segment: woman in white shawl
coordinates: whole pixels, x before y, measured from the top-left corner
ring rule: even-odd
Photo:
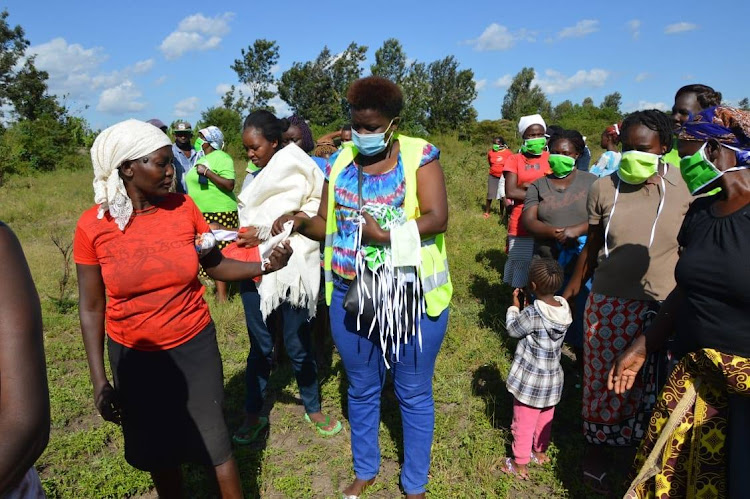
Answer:
[[[322,414],[316,366],[311,338],[311,320],[315,314],[320,283],[320,244],[297,233],[289,237],[294,254],[283,273],[267,276],[257,285],[252,281],[244,281],[240,288],[251,345],[247,361],[245,421],[233,436],[235,443],[248,444],[256,440],[268,424],[268,418],[260,416],[272,363],[273,333],[266,323],[268,315],[278,308],[283,322],[284,343],[292,365],[305,409],[305,420],[314,425],[319,434],[329,436],[341,431],[341,423]],[[322,173],[313,160],[293,142],[282,148],[282,134],[287,124],[268,111],[255,111],[246,118],[242,136],[248,159],[261,170],[252,182],[246,186],[238,197],[240,224],[244,232],[240,233],[239,246],[254,246],[271,238],[273,222],[282,215],[295,214],[313,216],[317,213],[324,179]]]

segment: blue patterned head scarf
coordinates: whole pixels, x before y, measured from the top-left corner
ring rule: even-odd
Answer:
[[[215,126],[209,126],[198,131],[211,146],[214,150],[222,150],[224,145],[224,138],[223,134],[219,128]]]
[[[679,140],[696,141],[706,141],[714,139],[736,150],[737,166],[750,165],[750,112],[724,106],[715,106],[703,110],[691,117],[689,121],[684,124],[678,136]]]

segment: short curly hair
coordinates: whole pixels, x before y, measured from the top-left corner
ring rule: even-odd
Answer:
[[[355,80],[350,86],[346,95],[347,100],[352,110],[374,110],[380,113],[388,119],[393,119],[399,115],[403,107],[404,101],[402,92],[398,85],[385,78],[377,76],[371,76]]]

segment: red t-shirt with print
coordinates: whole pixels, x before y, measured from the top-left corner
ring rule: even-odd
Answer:
[[[539,156],[533,156],[529,157],[521,153],[514,154],[505,161],[504,171],[515,173],[518,179],[518,185],[529,184],[544,176],[550,172],[549,157],[549,153],[546,151]],[[523,208],[523,202],[514,199],[509,218],[508,235],[513,236],[527,236],[529,235],[520,223],[520,219]]]
[[[99,265],[106,290],[106,332],[113,341],[130,348],[148,351],[168,350],[187,342],[207,326],[211,320],[207,304],[203,298],[204,289],[197,277],[199,263],[194,236],[211,230],[193,201],[187,196],[175,193],[167,196],[154,209],[135,214],[123,233],[108,212],[101,220],[97,218],[97,205],[85,211],[78,221],[74,241],[74,262],[84,265]]]
[[[489,174],[496,177],[502,177],[505,163],[506,159],[514,154],[507,148],[498,151],[490,150],[488,152]]]

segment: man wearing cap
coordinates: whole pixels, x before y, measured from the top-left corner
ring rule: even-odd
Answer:
[[[154,118],[149,120],[146,122],[158,128],[167,135],[168,129],[168,128],[162,121],[157,118]]]
[[[199,156],[191,144],[192,132],[191,124],[185,121],[179,121],[175,123],[173,132],[175,137],[175,142],[172,147],[174,159],[175,175],[177,186],[177,191],[183,193],[187,193],[187,186],[185,180],[185,176],[189,170],[193,168]]]

